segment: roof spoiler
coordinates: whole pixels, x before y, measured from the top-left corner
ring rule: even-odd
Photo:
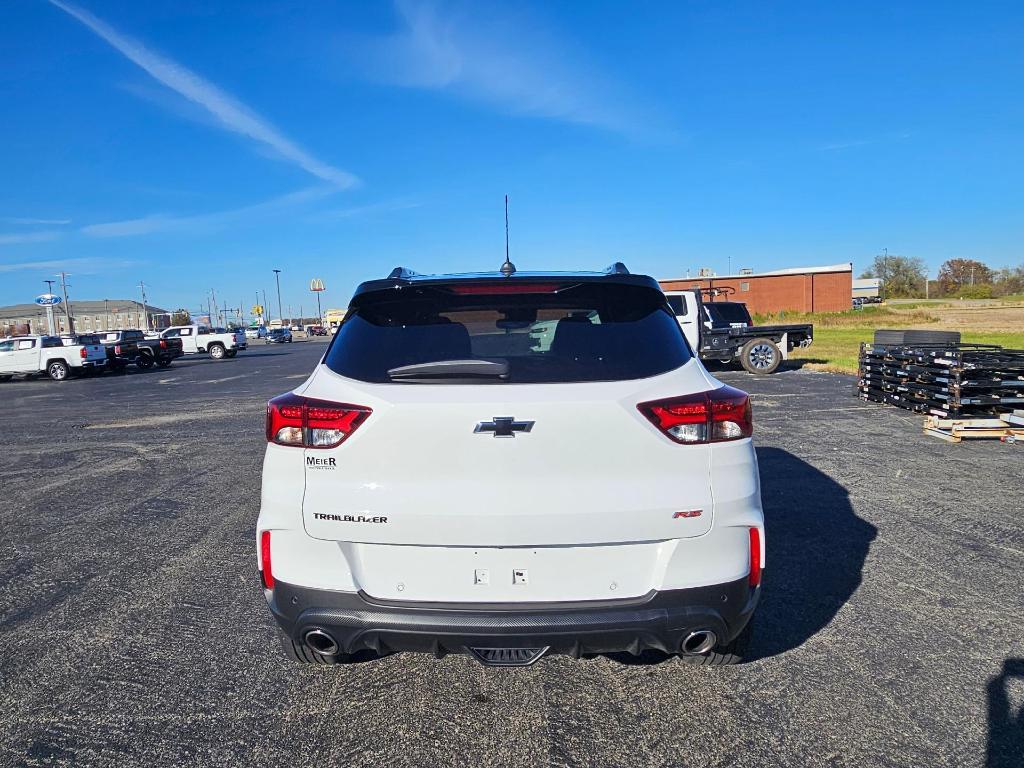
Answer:
[[[397,266],[388,274],[388,279],[409,279],[418,276],[418,273],[403,266]]]
[[[396,266],[389,274],[387,279],[408,279],[419,276],[419,273],[402,266]],[[630,273],[626,266],[621,262],[616,261],[603,270],[604,274],[613,275],[628,275]]]

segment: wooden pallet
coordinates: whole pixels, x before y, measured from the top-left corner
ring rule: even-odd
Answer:
[[[998,439],[1004,442],[1024,441],[1024,411],[1017,411],[998,418],[970,418],[948,419],[932,416],[926,417],[924,423],[924,433],[951,442],[958,443],[965,439]],[[1006,417],[1012,417],[1014,421],[1009,421]]]

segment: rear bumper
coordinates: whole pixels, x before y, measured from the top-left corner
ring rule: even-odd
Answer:
[[[760,588],[750,589],[746,577],[733,582],[705,587],[651,592],[641,598],[570,603],[476,604],[415,603],[377,600],[364,594],[311,589],[277,581],[269,602],[272,613],[284,631],[299,643],[310,630],[326,631],[346,654],[370,649],[379,653],[407,651],[432,653],[439,656],[449,653],[468,653],[470,648],[549,648],[548,653],[578,655],[591,653],[628,652],[636,654],[651,648],[674,654],[691,631],[713,630],[723,644],[735,638],[749,622],[759,598]]]

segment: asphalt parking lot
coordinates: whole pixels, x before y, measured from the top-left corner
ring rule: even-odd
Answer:
[[[0,499],[0,765],[179,765],[826,766],[1021,766],[1024,752],[1024,527],[1024,446],[984,442],[950,445],[921,434],[920,417],[854,399],[852,378],[790,370],[762,379],[728,371],[719,377],[753,393],[767,532],[765,583],[751,663],[726,669],[693,668],[676,661],[627,665],[608,659],[546,658],[527,670],[488,669],[465,657],[395,656],[367,664],[307,669],[292,666],[282,655],[255,574],[253,528],[258,508],[265,400],[302,382],[325,347],[320,341],[253,347],[233,360],[185,359],[166,369],[54,383],[43,379],[0,384],[3,466]]]

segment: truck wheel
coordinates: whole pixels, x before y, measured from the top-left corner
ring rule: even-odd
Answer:
[[[161,368],[166,368],[170,366],[172,362],[172,358],[163,358],[156,360],[156,364]]]
[[[753,631],[754,622],[752,618],[738,636],[730,643],[724,645],[720,644],[715,646],[711,651],[700,655],[680,655],[679,657],[683,662],[691,665],[712,666],[727,666],[742,663],[747,656],[749,646]]]
[[[145,353],[140,353],[136,360],[136,366],[141,370],[145,370],[150,368],[154,365],[154,360],[152,355]]]
[[[208,351],[211,357],[218,360],[225,358],[226,351],[223,345],[219,344],[213,344],[209,346]]]
[[[56,360],[49,363],[47,367],[47,373],[50,378],[55,381],[62,381],[67,379],[69,374],[69,369],[67,363],[61,360]]]
[[[0,375],[0,382],[8,382],[12,380],[13,376],[11,375]]]
[[[782,356],[780,350],[772,340],[765,338],[756,338],[747,342],[742,348],[740,355],[740,363],[747,372],[755,374],[770,374],[775,372],[781,363]]]

